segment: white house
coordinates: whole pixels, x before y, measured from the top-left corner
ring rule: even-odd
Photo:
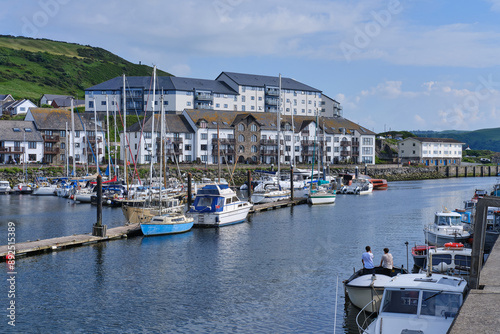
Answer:
[[[437,166],[460,165],[462,157],[462,149],[463,143],[454,139],[446,138],[433,138],[411,137],[403,140],[398,143],[399,155],[400,161],[404,164],[420,163],[428,166],[432,165]]]
[[[29,100],[25,99],[22,100],[9,102],[8,102],[3,105],[3,114],[13,116],[25,114],[31,109],[29,108],[36,108],[37,106]]]
[[[33,122],[29,121],[0,121],[0,163],[22,163],[26,162],[30,163],[41,162],[44,154],[44,148],[42,136],[37,130]]]

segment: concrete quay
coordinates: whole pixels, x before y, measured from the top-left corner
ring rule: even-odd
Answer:
[[[500,303],[500,243],[496,242],[487,260],[480,273],[479,282],[479,289],[475,289],[471,290],[452,326],[448,332],[450,334],[464,334],[495,333],[500,333],[500,313],[499,309]]]

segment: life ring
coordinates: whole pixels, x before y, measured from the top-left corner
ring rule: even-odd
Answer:
[[[447,248],[462,248],[465,246],[461,243],[453,243],[449,242],[451,243],[445,243],[444,247],[445,246]]]

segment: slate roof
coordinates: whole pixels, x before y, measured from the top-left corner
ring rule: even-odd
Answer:
[[[190,126],[188,122],[183,115],[173,114],[165,114],[165,133],[194,133],[194,129]],[[143,132],[152,132],[152,118],[153,117],[149,116],[144,123]],[[141,132],[142,120],[126,128],[130,132]],[[160,114],[155,114],[155,128],[157,132],[161,130],[160,118]]]
[[[73,96],[63,95],[47,94],[45,94],[41,97],[45,97],[48,100],[53,101],[55,99],[69,99],[74,98]]]
[[[263,87],[268,86],[279,87],[279,77],[249,74],[229,72],[223,72],[217,77],[216,81],[220,78],[222,74],[226,75],[238,85],[248,86]],[[309,91],[321,93],[321,91],[317,89],[302,83],[290,78],[282,77],[281,80],[281,85],[282,89],[296,90],[301,91]]]
[[[35,126],[33,122],[29,121],[13,121],[7,120],[5,121],[0,121],[0,138],[4,141],[30,141],[43,142],[43,139],[41,133],[37,131]],[[13,128],[17,128],[21,131],[14,131]],[[31,131],[27,131],[24,129],[31,129]]]
[[[455,139],[449,138],[435,138],[417,137],[406,138],[408,139],[413,139],[422,142],[432,142],[443,143],[447,143],[466,144]]]
[[[5,100],[9,97],[11,98],[13,97],[9,94],[0,94],[0,101],[4,101]]]
[[[30,109],[31,116],[33,116],[36,127],[39,131],[50,130],[66,130],[66,122],[68,126],[68,130],[72,129],[71,128],[71,111],[64,109],[40,108],[34,108]],[[79,131],[83,131],[82,123],[84,122],[86,126],[88,131],[93,131],[94,127],[93,121],[90,125],[90,119],[93,119],[93,115],[88,114],[81,114],[75,113],[74,119],[75,121],[75,130]],[[99,125],[97,129],[100,129]],[[82,122],[80,120],[82,117]],[[80,115],[80,119],[78,116]]]
[[[276,130],[277,117],[276,113],[250,112],[219,111],[209,110],[199,110],[195,109],[184,111],[192,120],[198,126],[199,121],[203,119],[208,122],[208,128],[217,128],[217,121],[219,124],[219,128],[231,128],[241,120],[250,115],[254,117],[256,121],[260,124],[262,130]],[[333,117],[331,118],[323,117],[319,119],[319,127],[329,134],[342,134],[344,128],[346,134],[352,134],[352,130],[356,130],[362,135],[375,135],[375,133],[353,122],[341,117]],[[294,116],[294,120],[295,132],[298,133],[308,125],[316,121],[316,117],[312,116]],[[292,119],[291,115],[281,115],[281,123],[282,127],[286,123],[292,124]]]
[[[232,89],[225,83],[221,81],[189,78],[164,76],[157,77],[156,89],[159,91],[163,90],[166,91],[176,90],[181,91],[187,91],[202,90],[209,91],[220,94],[236,95],[239,93]],[[132,76],[130,77],[126,77],[126,84],[127,88],[142,88],[146,91],[152,90],[153,85],[151,76]],[[86,91],[114,91],[123,89],[123,77],[117,77],[86,89]]]
[[[59,108],[64,107],[71,107],[71,97],[67,98],[54,98],[52,103],[55,103]],[[73,106],[82,105],[86,104],[85,103],[85,100],[74,100],[73,98]]]

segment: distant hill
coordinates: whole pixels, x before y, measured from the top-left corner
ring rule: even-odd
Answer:
[[[113,78],[125,74],[129,76],[147,76],[152,74],[152,67],[131,63],[108,51],[101,48],[44,39],[37,39],[0,35],[0,94],[11,94],[15,99],[28,98],[37,104],[43,94],[53,94],[72,95],[80,99],[84,99],[84,89]],[[158,70],[157,75],[168,76],[172,74]]]
[[[465,143],[466,148],[468,146],[474,150],[490,150],[496,152],[500,152],[500,128],[491,128],[489,129],[484,129],[472,131],[462,131],[450,130],[435,132],[437,131],[410,131],[414,134],[419,137],[446,138],[450,138],[458,140]]]

